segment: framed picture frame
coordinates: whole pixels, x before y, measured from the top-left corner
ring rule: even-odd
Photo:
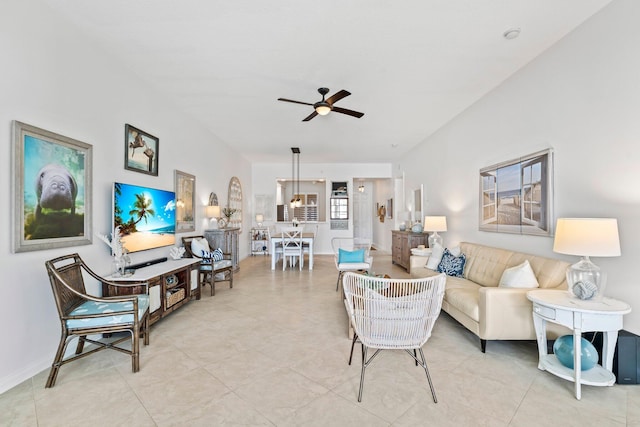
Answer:
[[[195,196],[196,176],[175,169],[174,181],[176,200],[176,233],[195,231],[195,209],[196,203]]]
[[[12,200],[12,236],[14,252],[24,252],[92,244],[92,145],[14,120],[13,125]]]
[[[553,152],[551,148],[530,154],[481,169],[479,176],[479,229],[483,231],[522,234],[546,236],[553,236]]]
[[[124,166],[126,170],[134,171],[154,176],[158,176],[159,162],[159,139],[156,137],[129,124],[125,124]]]

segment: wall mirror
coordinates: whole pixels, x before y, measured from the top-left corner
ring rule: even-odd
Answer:
[[[176,200],[176,233],[195,231],[195,187],[196,181],[195,176],[175,169],[174,181]]]
[[[421,183],[420,188],[413,190],[413,219],[412,217],[413,222],[418,222],[422,223],[424,215],[424,200],[423,196],[424,190],[424,185]]]

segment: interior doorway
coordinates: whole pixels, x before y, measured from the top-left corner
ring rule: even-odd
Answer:
[[[367,182],[360,180],[354,180],[353,185],[353,218],[354,238],[373,239],[373,202],[372,193],[373,187],[371,182]]]

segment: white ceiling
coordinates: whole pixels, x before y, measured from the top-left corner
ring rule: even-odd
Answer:
[[[123,64],[253,162],[289,162],[293,145],[301,148],[301,163],[386,162],[396,160],[611,1],[607,0],[330,0],[315,1],[301,0],[133,0],[41,0]],[[361,119],[334,113],[302,123],[313,107],[276,101],[281,97],[313,103],[321,99],[317,87],[330,87],[330,95],[343,88],[353,93],[335,105],[366,113]],[[519,39],[503,39],[503,33],[514,26],[522,29]]]

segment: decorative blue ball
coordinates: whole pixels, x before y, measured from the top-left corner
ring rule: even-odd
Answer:
[[[563,365],[570,369],[574,369],[574,354],[573,335],[565,335],[556,339],[553,348],[554,353],[562,365]],[[597,364],[599,356],[597,350],[589,341],[584,338],[581,338],[581,370],[584,371],[591,369]]]

